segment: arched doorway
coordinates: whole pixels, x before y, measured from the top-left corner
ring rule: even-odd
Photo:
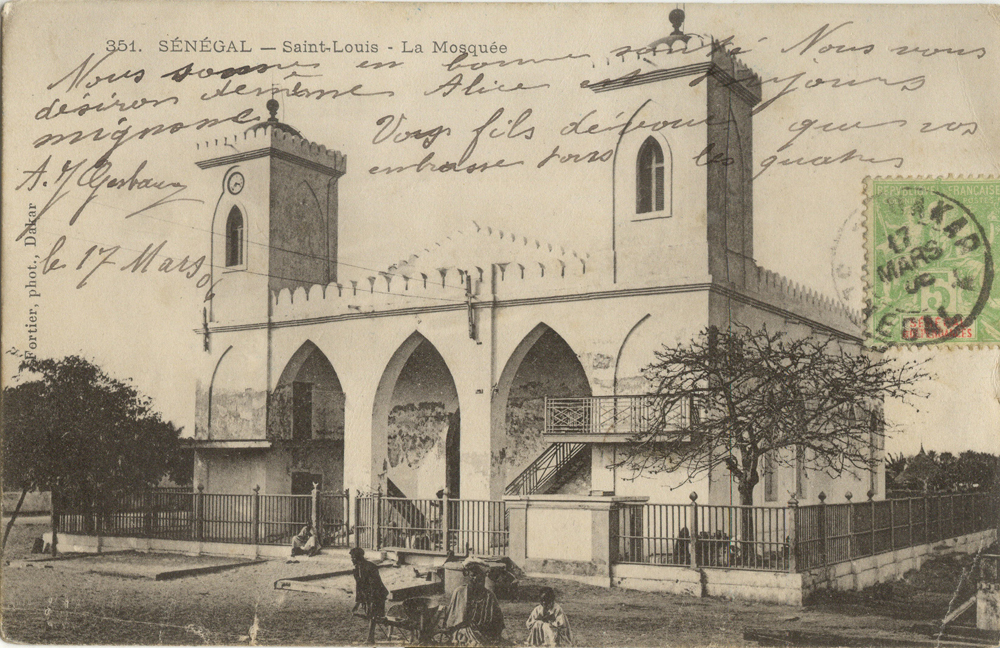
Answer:
[[[499,484],[501,491],[530,464],[543,453],[550,444],[543,439],[545,415],[544,402],[546,397],[570,398],[575,397],[590,397],[592,393],[588,377],[577,355],[563,338],[546,324],[539,324],[524,338],[508,361],[498,384],[493,413],[494,429],[501,428],[502,435],[495,435],[492,459],[494,482]],[[585,475],[579,475],[582,491],[589,491],[589,468]]]
[[[383,450],[373,446],[373,456],[384,457],[378,473],[387,493],[418,499],[433,499],[447,486],[452,497],[458,497],[460,488],[460,416],[457,390],[450,370],[435,346],[419,333],[414,333],[401,345],[387,366],[377,392],[373,416],[373,444],[384,443]]]
[[[290,454],[290,491],[294,494],[307,494],[317,482],[323,491],[338,491],[343,488],[344,456],[344,427],[346,398],[335,370],[323,352],[312,341],[306,341],[287,362],[270,397],[268,420],[268,437],[284,442]]]

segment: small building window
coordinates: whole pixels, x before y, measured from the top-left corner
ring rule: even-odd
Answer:
[[[637,159],[636,182],[636,212],[640,214],[664,210],[664,156],[660,144],[652,137],[648,137],[640,148]]]
[[[244,260],[243,237],[244,225],[243,216],[240,210],[234,206],[229,213],[226,226],[226,267],[243,265]]]

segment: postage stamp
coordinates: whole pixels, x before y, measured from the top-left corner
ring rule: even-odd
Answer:
[[[868,226],[866,235],[867,255],[868,343],[873,346],[984,345],[1000,343],[1000,289],[996,288],[994,251],[1000,242],[1000,178],[871,178],[866,180]]]

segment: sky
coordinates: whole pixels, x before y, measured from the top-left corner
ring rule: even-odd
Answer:
[[[267,115],[263,104],[273,86],[300,96],[280,96],[280,118],[311,140],[347,154],[348,171],[340,183],[340,259],[343,273],[383,269],[474,221],[600,256],[610,248],[610,164],[546,161],[552,152],[581,155],[613,149],[618,134],[610,127],[635,111],[643,93],[591,93],[581,83],[704,61],[705,50],[663,55],[646,47],[672,30],[665,15],[674,5],[345,5],[242,3],[101,4],[40,2],[14,5],[5,22],[3,120],[3,349],[33,349],[38,356],[86,355],[151,396],[167,418],[191,429],[195,392],[190,360],[199,350],[206,267],[191,265],[209,250],[209,223],[219,187],[194,163],[206,157],[198,143],[234,135]],[[986,6],[831,6],[687,5],[686,33],[725,40],[762,79],[765,105],[754,118],[754,243],[757,263],[860,310],[863,306],[864,178],[869,175],[997,175],[999,166],[997,8]],[[892,352],[895,357],[924,359],[935,378],[921,402],[886,407],[896,435],[887,445],[889,452],[999,450],[998,353],[996,348]],[[432,160],[499,165],[481,173],[376,172],[372,170],[415,165],[433,152]],[[109,179],[154,178],[165,189],[98,189],[92,166],[111,149]],[[146,272],[128,270],[130,260],[167,240]],[[667,106],[682,83],[642,87]],[[186,258],[191,275],[157,270],[165,260]],[[455,63],[454,45],[484,46],[485,52]],[[260,65],[266,69],[223,79],[220,70]],[[37,213],[33,246],[16,239]],[[600,133],[573,134],[572,124],[582,120]],[[2,374],[8,380],[17,370],[5,353]],[[211,51],[184,52],[194,41]],[[295,52],[322,44],[326,52]],[[136,135],[162,123],[162,132]]]

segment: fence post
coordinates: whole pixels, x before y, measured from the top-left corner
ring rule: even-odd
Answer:
[[[895,500],[888,499],[889,506],[890,538],[890,551],[894,551],[896,549],[895,536],[895,520],[894,518]]]
[[[818,511],[819,520],[818,521],[820,541],[820,551],[822,558],[823,564],[825,567],[828,561],[827,556],[827,543],[826,506],[825,501],[827,497],[824,491],[820,491],[818,497],[820,504]]]
[[[932,543],[930,531],[929,510],[929,499],[926,495],[922,498],[923,506],[923,523],[924,527],[923,532],[923,537],[924,543],[928,544]]]
[[[350,528],[350,510],[351,512],[350,503],[350,488],[345,488],[343,492],[343,508],[342,515],[344,535],[344,543],[348,546],[350,546],[349,540]]]
[[[442,491],[442,508],[441,521],[442,543],[442,550],[447,552],[450,546],[449,538],[450,528],[450,516],[449,491],[446,486]]]
[[[153,526],[153,503],[152,490],[148,487],[143,490],[143,533],[147,538],[152,536]]]
[[[690,556],[691,566],[694,570],[698,568],[698,537],[699,533],[698,514],[698,509],[697,500],[698,496],[695,491],[690,494],[691,503],[691,523]]]
[[[797,572],[797,564],[798,544],[797,540],[798,514],[798,502],[794,496],[788,502],[789,519],[788,528],[788,570],[791,574]]]
[[[311,494],[311,524],[313,529],[318,536],[320,533],[320,524],[321,522],[319,510],[319,484],[314,482]]]
[[[849,490],[844,494],[848,504],[847,513],[848,558],[855,559],[855,542],[853,526],[853,504],[851,501],[853,496],[851,492]]]
[[[260,536],[260,486],[256,485],[253,490],[251,510],[251,544],[255,546],[259,544]]]
[[[354,529],[355,547],[360,547],[361,509],[361,490],[358,489],[355,501],[354,512],[355,516],[354,525]],[[349,489],[347,489],[348,494],[349,496]]]
[[[203,497],[204,485],[198,484],[197,491],[194,495],[195,540],[199,541],[203,541]]]
[[[375,510],[374,522],[375,550],[381,550],[381,521],[382,499],[382,487],[380,483],[376,491]]]
[[[909,532],[908,536],[909,540],[907,547],[911,547],[915,546],[914,538],[913,533],[913,521],[912,516],[913,512],[912,501],[913,498],[907,497],[908,509],[908,520]]]
[[[871,523],[871,555],[874,557],[875,553],[876,521],[874,495],[875,494],[873,489],[869,489],[866,493],[870,507]]]

